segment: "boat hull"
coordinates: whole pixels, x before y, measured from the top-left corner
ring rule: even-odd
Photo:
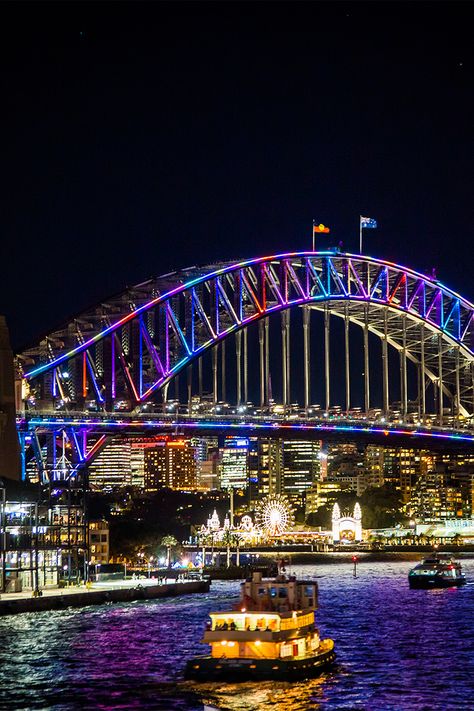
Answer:
[[[409,587],[412,589],[426,589],[443,588],[458,587],[464,585],[466,581],[465,577],[451,578],[446,578],[436,575],[420,575],[418,576],[409,576]]]
[[[317,676],[330,667],[336,659],[336,655],[332,646],[329,650],[308,657],[297,659],[259,659],[198,657],[187,662],[184,678],[199,681],[230,681],[234,682],[254,680],[268,680],[272,679],[290,681],[303,679]]]

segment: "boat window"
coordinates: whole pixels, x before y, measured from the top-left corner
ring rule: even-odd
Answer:
[[[306,597],[312,597],[313,595],[313,586],[308,585],[308,586],[305,587],[305,593]]]
[[[277,589],[275,587],[271,587],[270,590],[271,597],[276,597],[277,595]]]
[[[279,598],[286,598],[287,596],[287,589],[285,588],[280,588],[279,591]]]
[[[266,589],[264,588],[259,588],[258,591],[258,595],[261,596],[265,595],[266,591]]]

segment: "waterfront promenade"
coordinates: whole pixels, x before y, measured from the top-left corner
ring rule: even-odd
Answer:
[[[72,586],[64,588],[45,588],[41,590],[41,596],[35,598],[31,590],[17,593],[5,593],[0,596],[0,616],[28,612],[61,609],[71,606],[75,607],[116,602],[124,602],[143,599],[151,599],[203,592],[209,591],[210,581],[207,579],[178,581],[173,578],[164,578],[160,581],[152,578],[146,579],[95,582],[88,585]]]

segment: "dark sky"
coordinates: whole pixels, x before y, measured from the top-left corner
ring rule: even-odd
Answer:
[[[0,5],[1,167],[0,231],[2,250],[0,311],[7,315],[14,347],[20,348],[74,313],[148,276],[194,264],[310,248],[312,219],[331,225],[330,245],[342,240],[348,250],[357,251],[359,214],[377,218],[380,228],[365,232],[365,252],[426,271],[436,266],[439,279],[472,300],[473,174],[473,61],[471,3],[214,3],[135,3],[21,3]]]

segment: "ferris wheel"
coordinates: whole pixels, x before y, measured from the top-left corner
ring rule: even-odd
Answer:
[[[265,498],[257,504],[255,512],[256,525],[268,535],[280,535],[292,529],[294,524],[294,515],[292,506],[286,496],[282,495],[273,495]]]

